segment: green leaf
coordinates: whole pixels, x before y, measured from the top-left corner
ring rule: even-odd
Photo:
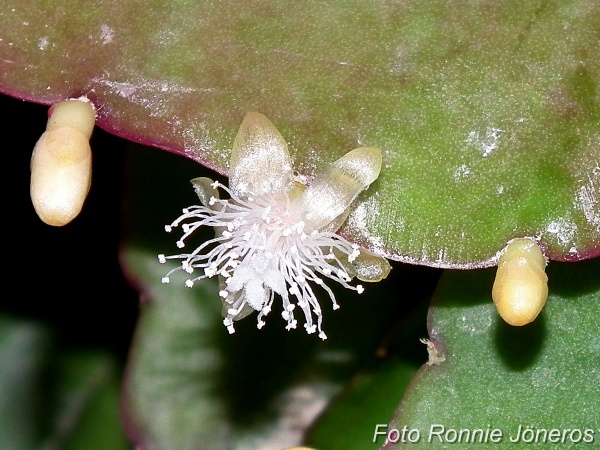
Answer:
[[[91,351],[83,352],[57,351],[51,330],[37,323],[0,316],[0,406],[0,447],[13,450],[48,449],[83,450],[115,450],[128,449],[129,445],[121,429],[118,404],[119,382],[115,363],[109,355]]]
[[[244,114],[255,109],[267,115],[290,143],[297,170],[309,177],[344,153],[358,146],[375,146],[384,149],[384,169],[378,182],[363,196],[343,232],[352,239],[394,259],[433,266],[470,268],[494,265],[497,252],[513,237],[538,236],[551,259],[572,261],[600,254],[600,144],[597,125],[600,117],[599,85],[600,79],[599,11],[595,0],[447,2],[443,0],[314,2],[297,5],[276,0],[214,2],[113,0],[93,3],[72,0],[32,3],[9,0],[0,7],[0,84],[5,93],[46,104],[85,94],[98,106],[98,124],[115,134],[175,151],[226,174],[232,140]]]
[[[43,382],[48,361],[49,338],[51,335],[47,329],[32,323],[20,323],[6,317],[0,316],[0,381],[0,447],[21,450],[33,449],[40,440],[43,432],[43,416],[37,406],[44,405],[39,400],[44,396]]]
[[[469,445],[481,449],[522,448],[595,448],[600,442],[600,343],[597,319],[600,315],[600,286],[597,275],[600,270],[600,258],[592,261],[568,265],[557,263],[549,265],[550,295],[545,309],[534,323],[520,328],[510,327],[499,319],[489,298],[489,291],[493,278],[493,271],[466,272],[448,272],[443,276],[435,296],[429,323],[431,338],[437,349],[445,358],[444,362],[422,368],[412,383],[388,429],[415,430],[413,438],[420,434],[419,443],[402,442],[386,445],[386,449],[423,448],[440,449],[465,448]],[[462,445],[454,442],[460,430],[464,430]],[[502,437],[501,442],[495,442],[492,433]],[[476,444],[467,444],[467,439],[476,440]],[[477,433],[475,429],[483,429],[483,437]]]
[[[349,392],[345,393],[338,401],[319,418],[315,429],[311,430],[308,439],[308,446],[322,450],[335,450],[339,449],[350,450],[375,450],[380,447],[373,438],[375,428],[377,424],[386,425],[416,370],[416,366],[400,360],[394,359],[381,364],[373,370],[359,375],[348,388]]]
[[[393,412],[418,368],[425,360],[426,354],[422,339],[426,336],[425,321],[429,302],[422,302],[398,323],[394,327],[392,332],[388,333],[386,341],[377,351],[379,358],[359,373],[345,386],[343,390],[331,403],[310,429],[305,442],[309,447],[321,450],[358,450],[377,449],[381,446],[373,439],[376,425],[386,426]]]
[[[120,390],[120,379],[116,364],[109,355],[89,351],[65,354],[61,359],[55,376],[57,405],[53,428],[49,437],[43,444],[49,447],[60,448],[67,450],[108,450],[127,449],[131,447],[123,431],[120,418],[118,401]]]

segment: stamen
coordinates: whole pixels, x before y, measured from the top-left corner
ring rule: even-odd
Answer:
[[[332,291],[321,276],[332,279],[360,294],[365,291],[362,285],[352,286],[347,284],[352,280],[341,261],[345,259],[352,264],[360,254],[360,247],[347,241],[335,233],[307,228],[307,224],[301,220],[295,222],[289,217],[298,217],[298,211],[290,210],[290,200],[286,198],[284,202],[269,195],[255,197],[251,195],[235,196],[227,188],[215,181],[211,185],[212,189],[222,188],[231,196],[231,200],[219,200],[214,196],[209,199],[209,206],[217,204],[224,206],[214,209],[204,206],[193,206],[184,210],[184,214],[170,225],[164,227],[168,233],[175,227],[181,225],[183,235],[176,243],[179,248],[184,247],[184,240],[200,227],[209,226],[217,227],[218,231],[215,238],[207,240],[190,253],[171,256],[158,255],[159,262],[164,263],[169,259],[181,259],[180,269],[190,274],[199,270],[204,275],[185,281],[185,287],[192,288],[195,281],[219,275],[227,288],[218,291],[218,295],[226,305],[230,304],[223,322],[229,333],[234,333],[233,319],[237,317],[247,304],[258,310],[257,329],[266,326],[263,318],[269,314],[276,294],[282,297],[283,305],[281,316],[287,322],[286,329],[294,329],[298,326],[293,311],[298,307],[305,317],[304,326],[308,334],[317,333],[322,340],[327,338],[321,328],[322,312],[316,296],[312,289],[311,282],[325,290],[331,300],[333,309],[338,310],[339,306]],[[172,271],[160,281],[169,284]],[[294,297],[294,302],[290,301],[289,295]]]

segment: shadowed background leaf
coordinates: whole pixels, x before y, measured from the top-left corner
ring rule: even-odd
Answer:
[[[501,321],[489,299],[489,289],[494,273],[489,270],[473,272],[447,272],[442,278],[435,294],[429,320],[430,336],[446,359],[441,365],[424,366],[413,380],[389,427],[401,430],[405,426],[419,430],[422,439],[418,443],[400,442],[382,447],[386,449],[452,449],[459,445],[474,445],[481,449],[526,448],[532,447],[566,449],[588,446],[593,449],[600,441],[600,394],[597,388],[600,384],[600,341],[598,333],[598,318],[600,314],[600,286],[597,275],[600,270],[600,259],[573,264],[553,263],[549,265],[550,293],[546,307],[536,321],[524,327],[512,327]],[[452,430],[499,429],[504,437],[500,443],[485,437],[473,444],[453,442],[452,431],[445,442],[429,432],[434,423]],[[518,439],[518,426],[533,428],[535,435]],[[548,438],[552,429],[560,430],[557,437]]]

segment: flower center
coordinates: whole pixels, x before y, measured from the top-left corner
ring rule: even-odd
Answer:
[[[258,328],[264,325],[263,319],[271,310],[276,293],[281,297],[283,304],[282,316],[287,322],[287,329],[296,328],[297,324],[293,312],[297,305],[305,315],[305,328],[310,334],[318,330],[321,338],[327,338],[321,329],[322,315],[321,309],[310,283],[318,284],[328,293],[335,310],[339,307],[330,288],[325,285],[322,277],[331,278],[348,288],[362,292],[362,286],[351,287],[348,283],[351,279],[345,268],[359,255],[358,247],[332,232],[307,229],[300,212],[292,209],[288,196],[277,197],[268,195],[255,198],[251,194],[240,197],[233,196],[228,200],[210,199],[209,206],[198,206],[187,209],[166,231],[181,224],[184,234],[178,242],[178,247],[183,247],[185,239],[200,226],[208,225],[216,228],[216,237],[202,244],[191,253],[171,256],[183,260],[180,268],[174,269],[162,280],[168,283],[170,273],[181,268],[190,274],[200,270],[202,274],[186,281],[186,286],[192,287],[195,281],[217,275],[223,280],[219,294],[228,307],[224,322],[230,332],[234,332],[233,321],[244,316],[248,306],[258,312]],[[164,263],[168,257],[159,254],[159,260]]]

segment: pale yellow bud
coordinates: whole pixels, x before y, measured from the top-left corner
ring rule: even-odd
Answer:
[[[519,326],[525,325],[535,320],[545,304],[548,296],[547,276],[545,272],[546,260],[539,246],[531,239],[524,238],[515,240],[508,244],[498,262],[498,268],[492,291],[492,297],[500,316],[510,325]]]
[[[89,141],[95,120],[95,112],[92,104],[86,100],[70,100],[53,106],[46,130],[39,139],[33,151],[31,162],[31,176],[30,193],[33,205],[40,219],[49,225],[60,226],[67,224],[80,213],[91,183],[91,152]]]

